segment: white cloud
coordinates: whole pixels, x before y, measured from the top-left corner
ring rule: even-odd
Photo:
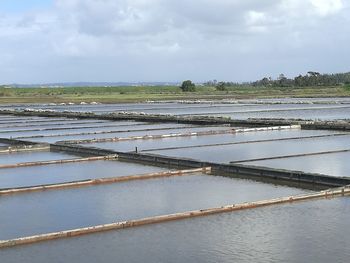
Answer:
[[[288,74],[294,74],[311,69],[322,71],[336,71],[347,70],[348,64],[346,58],[349,53],[343,42],[349,42],[349,8],[345,0],[244,0],[195,0],[191,1],[181,0],[176,1],[166,0],[57,0],[51,9],[15,14],[4,14],[0,19],[0,53],[4,59],[0,63],[0,82],[31,82],[93,80],[127,80],[131,81],[156,80],[180,80],[186,77],[198,80],[206,80],[212,78],[234,80],[254,79],[266,74],[277,74],[283,71]],[[11,68],[11,73],[3,69],[6,61],[6,68]]]
[[[311,0],[311,4],[315,7],[317,12],[322,16],[325,16],[337,13],[338,12],[344,7],[343,2],[342,0]]]

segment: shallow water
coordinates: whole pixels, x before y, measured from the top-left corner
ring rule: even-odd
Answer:
[[[19,137],[24,138],[28,138],[31,136],[50,136],[70,134],[79,135],[79,133],[83,133],[106,132],[113,132],[111,131],[120,132],[131,132],[135,130],[159,129],[169,129],[180,127],[191,127],[194,125],[180,124],[173,123],[151,124],[147,124],[139,126],[132,123],[128,126],[123,126],[123,124],[128,124],[125,122],[120,122],[121,126],[116,126],[110,127],[108,126],[104,127],[105,124],[101,124],[99,127],[87,128],[82,127],[77,129],[55,130],[31,131],[12,131],[4,132],[0,133],[3,138],[17,138]]]
[[[32,151],[34,152],[18,152],[7,154],[9,153],[1,153],[0,156],[0,165],[7,164],[13,164],[25,162],[45,161],[52,160],[68,159],[75,158],[79,158],[79,156],[74,155],[62,152],[37,151]],[[2,170],[0,168],[0,175],[2,174]]]
[[[97,123],[100,124],[108,123],[110,121],[96,120],[98,119],[85,120],[69,119],[59,120],[51,119],[53,120],[37,121],[25,121],[25,122],[18,120],[20,121],[14,121],[10,123],[4,123],[0,124],[0,130],[2,130],[2,128],[7,128],[18,129],[30,127],[31,128],[37,128],[44,127],[42,128],[53,126],[62,126],[66,125],[68,126],[73,125],[79,123],[81,123],[85,125],[92,125]]]
[[[25,123],[29,124],[34,123],[43,123],[54,122],[54,121],[58,122],[62,122],[74,120],[75,119],[70,119],[57,117],[53,118],[45,117],[40,117],[30,116],[32,117],[26,116],[28,117],[18,117],[4,120],[0,121],[0,125],[2,126],[4,125],[8,125],[20,123],[26,124]]]
[[[299,119],[322,120],[350,119],[350,108],[327,108],[325,109],[303,110],[277,111],[267,112],[249,112],[235,113],[209,114],[215,116],[223,116],[230,117],[233,119],[237,119],[260,118],[284,118]]]
[[[280,138],[313,136],[334,134],[338,133],[333,131],[319,130],[318,131],[310,130],[290,129],[292,130],[283,130],[267,131],[251,132],[231,134],[201,136],[179,137],[150,140],[151,139],[143,140],[138,140],[114,142],[97,143],[89,144],[91,143],[81,144],[87,147],[95,147],[115,150],[120,151],[134,151],[136,146],[139,151],[144,151],[172,147],[184,147],[205,145],[209,144],[241,142],[257,140],[279,139]],[[182,150],[187,151],[187,148]]]
[[[129,131],[113,133],[98,134],[78,135],[69,135],[53,137],[30,138],[30,141],[43,142],[48,142],[52,143],[53,142],[67,140],[79,140],[88,139],[88,140],[100,138],[113,138],[117,137],[120,138],[136,136],[156,135],[171,134],[186,133],[202,131],[215,130],[222,130],[231,129],[228,127],[188,127],[190,128],[176,129],[157,130],[143,131]]]
[[[21,124],[16,124],[4,126],[0,127],[0,131],[2,132],[20,131],[37,130],[39,129],[44,130],[52,129],[52,130],[56,129],[61,130],[68,127],[69,130],[73,130],[76,128],[96,127],[94,128],[97,129],[100,127],[110,126],[114,127],[123,126],[130,126],[144,124],[149,124],[141,122],[123,121],[102,121],[97,120],[94,122],[86,122],[83,120],[80,121],[78,119],[77,121],[65,122],[56,122],[40,124],[34,123],[35,124],[28,123],[23,125]],[[1,137],[1,132],[0,135]]]
[[[0,200],[0,239],[7,239],[17,237],[100,224],[172,213],[196,209],[200,209],[257,200],[290,195],[305,192],[299,189],[260,183],[252,181],[205,175],[187,175],[187,176],[137,181],[106,185],[42,192],[14,195],[2,196]]]
[[[191,158],[205,161],[227,163],[231,161],[235,161],[248,160],[258,158],[274,157],[288,155],[312,153],[316,152],[340,150],[350,148],[350,136],[339,137],[331,137],[284,141],[265,142],[246,144],[231,145],[208,147],[182,149],[155,151],[151,153],[169,156]]]
[[[256,262],[280,262],[293,263],[316,262],[324,263],[333,262],[347,262],[350,255],[350,198],[339,198],[328,200],[321,200],[267,207],[205,217],[165,223],[123,230],[119,230],[84,236],[76,238],[65,239],[0,250],[0,258],[2,263],[11,263],[24,262],[33,263],[84,262],[88,263],[101,262],[165,262],[173,263],[188,262],[203,262],[207,263],[226,262],[241,262],[245,263]]]
[[[22,167],[16,168],[4,169],[0,170],[0,188],[8,188],[48,184],[59,183],[73,181],[109,177],[114,177],[140,174],[158,172],[170,170],[168,169],[152,166],[143,165],[135,163],[114,161],[97,161],[73,163],[56,164],[45,166]]]
[[[346,152],[342,153],[337,153],[321,155],[289,158],[274,160],[270,160],[251,162],[243,163],[249,165],[269,167],[282,169],[286,169],[306,172],[313,173],[317,173],[329,175],[333,176],[350,177],[350,152]]]

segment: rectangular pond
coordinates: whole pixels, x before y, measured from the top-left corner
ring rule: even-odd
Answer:
[[[151,152],[153,153],[168,156],[180,157],[196,159],[204,161],[213,162],[227,163],[231,161],[240,161],[261,158],[265,158],[299,154],[304,154],[327,151],[341,150],[350,148],[350,136],[341,136],[339,137],[330,137],[283,141],[276,141],[244,144],[204,147],[189,148],[185,150],[181,149],[167,150],[162,150]]]
[[[346,108],[332,107],[321,109],[303,110],[273,111],[251,112],[222,113],[218,114],[209,114],[212,116],[221,116],[230,117],[233,119],[237,119],[260,118],[277,118],[298,119],[321,120],[328,120],[345,119],[349,119],[350,113],[350,107]]]
[[[55,164],[44,166],[20,167],[16,168],[2,169],[0,171],[0,188],[10,188],[48,184],[60,183],[74,181],[99,178],[123,176],[168,171],[169,169],[133,163],[110,160],[111,161],[96,161],[73,163]]]
[[[243,164],[250,165],[268,167],[280,169],[286,169],[306,172],[311,173],[317,173],[329,175],[334,176],[346,177],[350,177],[350,152],[346,152],[342,153],[337,153],[308,156],[268,160],[251,162],[247,162]]]
[[[269,140],[287,138],[330,135],[334,134],[338,134],[338,132],[322,130],[309,130],[292,129],[288,130],[263,131],[255,132],[248,132],[227,134],[199,136],[181,137],[177,137],[158,139],[153,139],[124,141],[116,142],[92,143],[82,144],[87,147],[95,147],[120,151],[134,151],[136,146],[139,151],[146,151],[151,152],[158,151],[154,149],[165,149],[173,147],[184,147],[184,152],[189,146],[198,147],[203,145],[214,144],[236,143],[260,140]]]
[[[81,188],[65,189],[54,191],[36,192],[25,194],[2,196],[0,200],[0,239],[6,239],[37,234],[114,222],[185,211],[212,207],[297,194],[305,191],[300,189],[261,183],[253,181],[200,174],[178,177],[173,177],[95,186]]]
[[[157,130],[145,130],[143,129],[139,131],[133,130],[127,130],[123,132],[106,133],[94,134],[78,135],[80,134],[74,135],[64,135],[53,137],[49,137],[27,138],[22,138],[24,139],[37,142],[47,142],[52,143],[57,141],[72,140],[89,140],[101,138],[116,138],[116,137],[120,138],[136,136],[158,135],[171,134],[186,133],[203,131],[216,130],[229,130],[231,127],[189,127],[187,128],[180,128],[174,129],[168,128],[164,129],[160,128]]]
[[[325,109],[335,109],[349,107],[344,105],[317,105],[309,104],[311,105],[283,104],[268,104],[262,105],[256,104],[254,105],[217,105],[209,107],[196,108],[192,108],[188,109],[180,107],[174,110],[168,111],[159,111],[164,114],[185,115],[202,115],[225,114],[248,113],[273,112],[277,112],[302,111],[315,110],[320,108]],[[155,112],[160,110],[153,110],[154,114]],[[146,111],[147,113],[151,113],[151,111]]]
[[[350,255],[350,199],[346,197],[328,200],[320,200],[275,206],[177,221],[122,230],[112,231],[79,237],[46,242],[0,250],[1,263],[15,263],[19,262],[38,263],[82,262],[91,263],[100,262],[104,263],[117,261],[121,262],[167,262],[171,263],[194,262],[214,263],[219,262],[227,263],[236,262],[248,263],[255,262],[317,262],[321,263],[338,262],[347,262]]]
[[[66,119],[65,119],[64,120],[60,120],[42,121],[27,121],[25,122],[20,120],[9,123],[0,123],[0,129],[5,128],[10,128],[14,129],[19,128],[19,129],[24,128],[46,127],[55,126],[64,126],[64,125],[68,126],[78,124],[90,125],[91,124],[101,124],[109,122],[110,121],[102,120],[97,120],[93,119],[89,120]]]
[[[113,124],[111,128],[111,126],[106,124],[102,124],[97,127],[93,127],[85,128],[81,127],[76,129],[68,129],[64,130],[60,129],[52,130],[42,130],[30,131],[32,130],[24,131],[1,131],[0,135],[5,138],[29,138],[32,136],[37,137],[41,136],[45,137],[62,136],[66,134],[69,135],[69,134],[78,135],[81,133],[93,133],[106,132],[110,133],[115,132],[121,132],[142,131],[162,129],[164,130],[180,128],[193,127],[193,125],[184,124],[168,123],[154,124],[136,125],[135,123],[119,122],[120,126]]]
[[[9,164],[13,164],[25,162],[31,162],[42,161],[55,160],[66,159],[79,158],[79,156],[70,154],[63,152],[38,151],[34,151],[32,152],[24,152],[4,153],[0,153],[0,165]],[[0,175],[2,175],[2,169],[0,169]]]
[[[43,117],[29,116],[21,117],[17,116],[16,118],[12,118],[8,120],[7,119],[5,120],[0,121],[0,125],[3,126],[3,125],[20,124],[42,123],[55,122],[62,122],[74,120],[75,119],[71,119],[56,117]]]
[[[31,123],[25,124],[16,124],[4,126],[1,126],[0,129],[3,132],[20,131],[37,130],[39,129],[43,130],[54,129],[62,129],[66,128],[71,129],[90,127],[97,127],[95,128],[109,126],[111,127],[139,125],[148,124],[143,122],[123,121],[113,121],[97,120],[94,122],[86,122],[83,120],[75,120],[77,121],[65,122],[57,122],[53,121],[52,123],[39,123],[29,124]]]

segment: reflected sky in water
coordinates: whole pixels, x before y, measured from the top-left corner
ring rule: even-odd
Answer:
[[[224,205],[291,195],[305,192],[305,190],[283,186],[278,186],[245,180],[206,175],[188,175],[180,177],[173,177],[140,181],[136,181],[106,185],[102,185],[53,191],[35,192],[24,194],[1,196],[0,201],[0,239],[4,239],[76,228],[159,215],[220,206]]]
[[[290,158],[271,160],[260,161],[250,162],[244,163],[247,165],[262,166],[276,168],[294,170],[313,173],[319,173],[329,175],[345,177],[350,177],[350,152],[346,152],[342,153],[338,153],[321,155]]]
[[[109,161],[100,161],[82,162],[74,163],[56,164],[45,166],[19,167],[18,168],[2,169],[0,171],[0,188],[8,188],[30,186],[44,184],[49,184],[66,182],[98,178],[113,177],[132,175],[165,171],[170,170],[154,166],[149,166],[135,163],[114,161],[116,160],[111,160]]]
[[[248,144],[230,145],[210,147],[192,148],[184,150],[182,149],[168,150],[156,151],[153,153],[170,156],[191,158],[206,161],[227,163],[231,161],[236,161],[259,158],[272,157],[287,155],[311,153],[315,152],[348,149],[350,148],[350,136],[342,136],[340,137],[334,137],[318,138],[298,140],[284,141],[264,142]]]
[[[130,229],[102,233],[29,245],[8,249],[0,250],[0,258],[2,263],[11,263],[24,262],[33,263],[84,262],[88,263],[103,262],[166,262],[173,263],[188,262],[223,263],[240,262],[246,263],[255,262],[281,262],[292,263],[315,262],[325,263],[332,262],[348,262],[350,255],[350,198],[338,198],[329,200],[320,200],[275,206],[205,217],[165,223]]]
[[[51,160],[69,159],[74,158],[79,158],[79,156],[78,156],[63,152],[38,151],[35,151],[31,152],[16,152],[8,154],[9,153],[0,153],[0,165],[7,164],[14,164],[24,162],[44,161]],[[0,175],[2,174],[2,170],[0,170]]]
[[[137,146],[139,151],[157,148],[179,147],[186,146],[184,147],[211,144],[239,142],[257,140],[262,140],[284,138],[293,137],[325,135],[338,133],[333,131],[319,130],[315,131],[311,130],[289,129],[291,130],[260,131],[258,132],[250,132],[231,134],[227,134],[204,136],[177,137],[151,140],[139,140],[101,143],[85,144],[88,147],[95,147],[115,150],[120,151],[134,151]]]

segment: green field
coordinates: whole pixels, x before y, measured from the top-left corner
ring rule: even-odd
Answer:
[[[94,101],[104,103],[139,102],[149,100],[164,100],[187,99],[221,99],[226,98],[239,99],[272,98],[295,97],[339,97],[350,96],[350,86],[308,87],[242,87],[228,87],[226,91],[216,91],[215,87],[198,86],[196,92],[182,92],[180,88],[175,86],[140,86],[118,87],[77,87],[55,88],[16,88],[0,87],[0,103],[48,103],[53,102],[57,103],[62,102],[90,102]]]

